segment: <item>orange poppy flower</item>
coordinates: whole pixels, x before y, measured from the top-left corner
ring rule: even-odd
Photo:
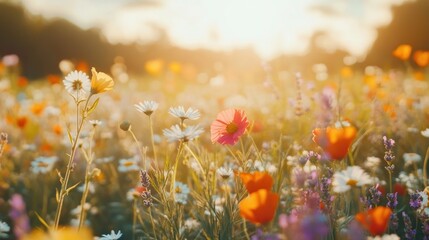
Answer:
[[[347,66],[345,67],[343,67],[340,72],[341,76],[344,78],[349,78],[353,76],[353,71],[351,67]]]
[[[89,66],[87,62],[83,61],[79,61],[76,65],[76,68],[75,69],[79,71],[81,71],[85,73],[88,73],[89,71]]]
[[[60,135],[62,134],[62,127],[58,124],[54,124],[56,125],[53,125],[52,129],[55,134]]]
[[[405,61],[409,59],[412,49],[413,48],[409,45],[407,44],[403,44],[401,45],[400,45],[394,50],[392,54],[399,59]]]
[[[418,50],[420,51],[416,51],[413,56],[414,60],[418,66],[423,67],[425,67],[429,65],[429,51],[422,51]]]
[[[261,189],[265,189],[269,191],[270,191],[273,184],[273,179],[268,173],[264,172],[255,172],[253,173],[239,173],[239,177],[240,177],[248,192],[251,193],[255,192]]]
[[[421,71],[414,71],[413,74],[412,74],[415,80],[423,81],[425,80],[425,76],[423,72]]]
[[[46,143],[42,143],[40,146],[40,151],[44,153],[51,153],[53,151],[53,147],[50,143],[44,142]]]
[[[368,212],[363,212],[356,214],[355,219],[362,224],[362,226],[370,232],[373,236],[377,235],[381,235],[386,231],[390,217],[391,217],[392,211],[389,207],[380,206],[375,208],[374,208],[367,211]]]
[[[383,110],[390,118],[395,119],[397,115],[396,114],[395,107],[393,105],[389,104],[384,104],[383,106]]]
[[[313,141],[321,147],[329,156],[331,158],[335,160],[340,160],[344,158],[347,154],[349,148],[356,136],[357,132],[356,128],[352,126],[345,127],[338,128],[334,127],[328,127],[325,129],[317,128],[313,130]]]
[[[17,81],[17,85],[22,88],[26,87],[28,84],[28,79],[26,77],[22,76],[20,77],[19,77]]]
[[[46,105],[44,102],[40,102],[42,103],[36,103],[32,104],[31,108],[30,108],[32,113],[36,115],[40,115],[43,111]]]
[[[48,82],[53,85],[55,84],[59,84],[61,80],[60,76],[51,74],[52,75],[48,75],[47,78]]]
[[[269,191],[265,189],[261,189],[252,193],[247,197],[242,200],[239,204],[240,215],[249,221],[255,224],[263,224],[268,222],[272,220],[276,211],[279,200],[278,194]]]
[[[26,127],[24,126],[26,126],[28,121],[27,117],[23,116],[19,117],[16,119],[16,123],[18,127],[22,129]]]

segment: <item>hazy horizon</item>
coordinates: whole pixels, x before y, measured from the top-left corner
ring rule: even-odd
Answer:
[[[316,43],[320,48],[330,52],[341,50],[359,58],[364,58],[377,38],[377,29],[390,23],[392,19],[391,8],[414,0],[368,0],[364,1],[356,0],[349,1],[337,0],[313,0],[291,1],[269,0],[265,1],[259,0],[248,1],[244,0],[229,1],[189,0],[124,0],[120,1],[104,0],[89,1],[79,0],[75,1],[31,0],[20,0],[14,2],[22,5],[31,14],[40,15],[47,19],[63,18],[75,24],[83,29],[99,28],[102,35],[111,43],[120,43],[127,44],[135,42],[146,43],[156,41],[164,30],[171,43],[179,47],[190,49],[203,48],[213,50],[229,50],[237,48],[251,47],[263,58],[270,58],[283,54],[303,55],[307,53],[312,39],[316,33],[325,33],[316,39]]]

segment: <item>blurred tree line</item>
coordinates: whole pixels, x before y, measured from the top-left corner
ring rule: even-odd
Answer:
[[[41,77],[51,73],[59,73],[58,64],[63,58],[78,61],[83,60],[103,71],[108,71],[116,56],[120,56],[124,58],[129,71],[138,74],[144,71],[144,62],[153,59],[161,59],[169,61],[185,62],[191,64],[201,71],[212,71],[215,65],[221,63],[225,70],[231,69],[235,72],[240,73],[253,72],[257,69],[261,69],[261,61],[253,50],[249,48],[238,49],[231,52],[211,51],[202,49],[194,50],[187,50],[173,46],[165,35],[156,42],[147,45],[131,44],[133,45],[110,44],[102,39],[97,29],[83,30],[65,20],[57,19],[48,21],[39,16],[29,16],[20,6],[1,2],[0,7],[0,57],[9,54],[17,54],[20,58],[24,76],[32,79]],[[398,45],[404,43],[410,44],[416,49],[429,50],[429,1],[421,0],[402,5],[393,9],[393,19],[391,25],[378,29],[378,37],[362,65],[397,66],[401,64],[397,59],[392,58],[391,52]],[[340,51],[329,53],[317,47],[316,39],[325,33],[319,32],[313,36],[309,54],[304,56],[284,55],[272,60],[273,65],[277,68],[299,71],[310,68],[314,63],[325,63],[330,70],[342,67],[342,58],[348,54]]]

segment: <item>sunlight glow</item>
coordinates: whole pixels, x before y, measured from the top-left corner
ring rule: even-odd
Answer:
[[[187,48],[205,48],[217,50],[227,50],[243,47],[253,47],[263,58],[269,58],[282,53],[297,54],[306,54],[315,33],[321,33],[320,37],[314,40],[319,46],[329,51],[343,50],[357,57],[364,57],[377,36],[377,28],[389,24],[392,19],[391,7],[411,0],[352,0],[348,1],[338,0],[302,0],[298,1],[284,0],[219,0],[215,1],[207,0],[165,0],[161,1],[147,0],[142,1],[130,0],[117,1],[109,0],[86,1],[82,0],[71,1],[37,0],[22,0],[25,7],[30,11],[37,14],[41,14],[49,18],[56,17],[64,17],[84,28],[99,27],[107,39],[113,43],[128,43],[136,41],[146,43],[158,39],[164,31],[169,40],[176,45]]]

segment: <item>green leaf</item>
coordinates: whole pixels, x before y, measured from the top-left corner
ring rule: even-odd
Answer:
[[[68,128],[67,126],[67,132],[69,139],[70,143],[73,145],[73,138],[70,132],[69,126]]]
[[[93,103],[91,107],[90,107],[86,110],[88,115],[93,111],[94,111],[97,106],[98,106],[99,98],[97,98]]]
[[[38,219],[42,224],[43,225],[48,229],[50,229],[49,225],[47,223],[36,211],[35,214],[36,215]]]
[[[56,190],[56,200],[58,204],[60,200],[60,198],[59,193],[57,187]]]
[[[70,187],[66,190],[66,194],[67,194],[72,190],[77,187],[77,186],[81,183],[79,182],[74,185]]]

